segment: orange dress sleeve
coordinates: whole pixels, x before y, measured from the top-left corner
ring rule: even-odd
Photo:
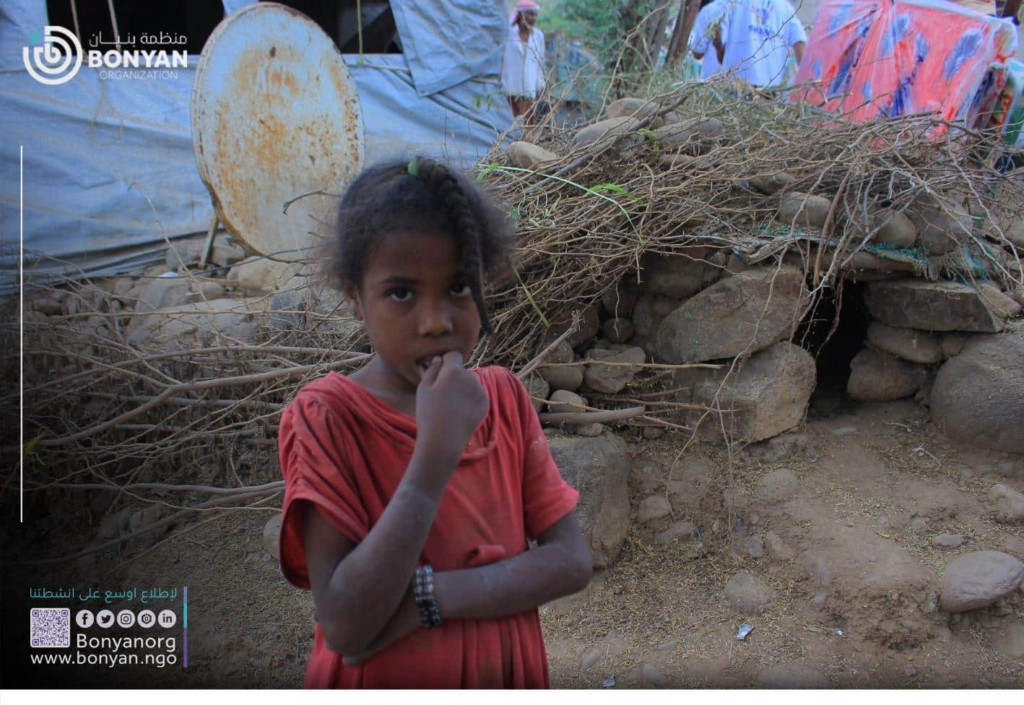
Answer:
[[[564,480],[555,462],[529,394],[522,382],[511,371],[505,370],[511,383],[523,433],[523,507],[527,537],[534,540],[559,520],[563,518],[576,507],[580,494]]]
[[[346,456],[345,440],[350,434],[341,417],[332,411],[313,393],[302,391],[295,397],[282,416],[279,431],[279,456],[285,487],[279,548],[281,569],[287,581],[303,589],[310,589],[304,541],[304,502],[310,502],[317,506],[324,517],[340,532],[354,543],[358,543],[369,533],[371,522]]]

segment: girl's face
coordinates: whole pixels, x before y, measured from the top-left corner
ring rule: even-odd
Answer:
[[[482,323],[467,281],[460,269],[460,252],[454,237],[443,233],[395,233],[384,238],[367,262],[361,288],[346,287],[345,293],[357,315],[361,316],[388,383],[395,391],[414,392],[433,357],[451,351],[460,351],[464,360],[468,359],[479,338]]]

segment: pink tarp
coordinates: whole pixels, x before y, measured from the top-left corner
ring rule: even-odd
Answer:
[[[983,104],[1005,84],[1005,72],[1000,70],[1015,53],[1017,40],[1014,25],[941,0],[825,0],[820,7],[795,83],[818,81],[816,85],[798,91],[797,99],[821,106],[856,121],[933,112],[946,121],[961,120],[973,125]]]

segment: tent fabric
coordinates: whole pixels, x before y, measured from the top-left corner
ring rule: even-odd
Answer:
[[[198,176],[191,135],[191,95],[198,55],[189,56],[189,67],[175,69],[177,78],[128,80],[100,79],[99,70],[84,65],[72,80],[56,87],[39,84],[24,70],[21,55],[24,40],[47,24],[43,0],[5,3],[0,13],[0,132],[0,220],[0,293],[8,293],[18,286],[19,200],[19,146],[24,146],[24,226],[26,275],[108,275],[162,260],[167,240],[207,230],[213,213],[209,194]],[[363,112],[365,157],[368,163],[417,152],[467,168],[482,158],[513,121],[496,74],[471,78],[424,98],[418,96],[414,74],[403,55],[344,56],[356,84]]]
[[[422,97],[447,89],[476,76],[500,75],[507,30],[504,0],[389,0],[417,94]]]
[[[1017,37],[1012,24],[1004,20],[988,17],[941,0],[826,0],[820,6],[807,49],[795,80],[797,84],[814,81],[819,83],[797,93],[795,97],[843,114],[850,120],[866,121],[885,117],[934,112],[947,121],[975,122],[983,104],[1002,89],[1005,79],[1005,65],[1016,50]]]
[[[72,272],[76,266],[91,270],[138,262],[140,246],[154,257],[167,238],[207,230],[212,216],[211,198],[199,178],[192,147],[190,111],[191,90],[197,56],[189,56],[190,69],[176,69],[176,79],[102,80],[97,69],[82,68],[71,81],[54,87],[38,84],[25,71],[0,73],[0,94],[4,95],[0,130],[6,137],[0,144],[0,205],[4,243],[19,242],[19,146],[24,150],[24,222],[26,274],[37,268],[48,272],[64,270],[48,258],[66,261]],[[6,248],[0,257],[0,282],[5,288],[17,268],[17,251]]]
[[[0,3],[0,69],[14,68],[22,66],[21,47],[27,45],[32,33],[40,32],[46,23],[47,15],[45,2],[15,2]]]
[[[468,168],[484,157],[494,144],[499,135],[511,127],[512,119],[497,76],[473,78],[426,97],[417,97],[414,75],[402,54],[378,55],[345,55],[345,61],[356,83],[363,109],[366,160],[372,162],[414,154],[442,158],[461,168]]]

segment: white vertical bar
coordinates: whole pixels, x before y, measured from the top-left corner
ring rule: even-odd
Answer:
[[[23,269],[24,247],[24,196],[23,173],[23,144],[19,149],[19,186],[20,190],[19,201],[20,206],[19,221],[20,225],[19,248],[19,289],[20,305],[19,318],[19,430],[20,447],[19,454],[19,520],[22,524],[24,520],[24,378],[24,274]]]

